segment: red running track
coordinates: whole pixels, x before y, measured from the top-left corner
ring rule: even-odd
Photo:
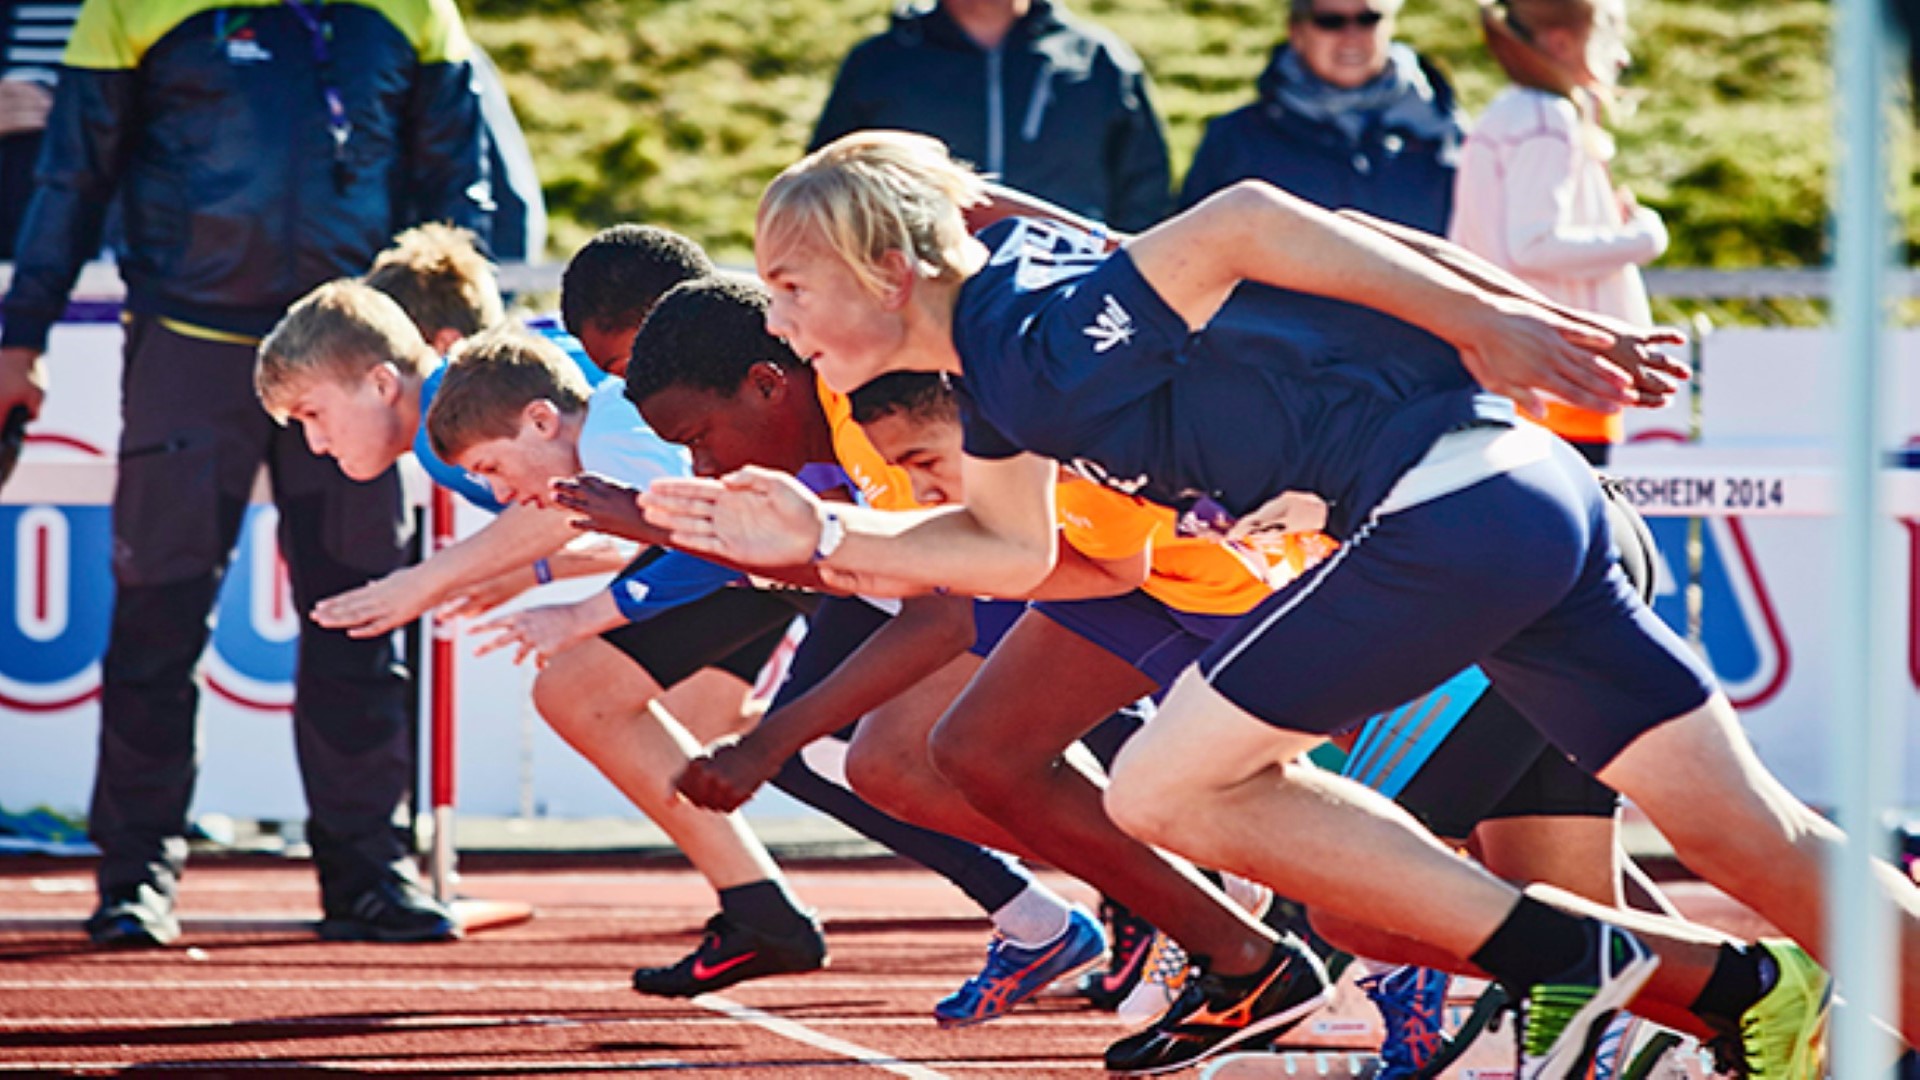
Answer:
[[[978,969],[988,926],[950,886],[926,872],[883,863],[801,869],[792,874],[796,889],[826,920],[833,964],[822,974],[754,981],[690,1003],[644,998],[627,989],[633,967],[673,962],[693,945],[715,902],[704,883],[686,868],[626,868],[469,872],[462,895],[532,902],[534,919],[442,945],[401,946],[319,942],[304,923],[319,917],[311,872],[305,865],[195,865],[184,880],[181,909],[187,931],[180,948],[143,952],[99,952],[86,945],[78,926],[93,904],[91,867],[81,862],[0,861],[0,1072],[109,1073],[138,1068],[207,1075],[383,1073],[445,1076],[594,1075],[612,1072],[696,1073],[730,1077],[1099,1077],[1101,1049],[1127,1031],[1114,1018],[1067,997],[1045,997],[996,1022],[962,1031],[942,1032],[931,1022],[931,1004]],[[1289,1045],[1363,1050],[1377,1042],[1371,1009],[1347,986],[1338,1002],[1289,1038]],[[1680,897],[1701,913],[1737,929],[1751,917],[1695,887],[1680,886]],[[1302,1075],[1349,1075],[1350,1054],[1305,1054]],[[1090,901],[1084,885],[1049,877],[1061,891]]]

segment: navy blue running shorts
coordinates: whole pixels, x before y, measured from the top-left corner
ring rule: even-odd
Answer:
[[[1575,452],[1555,439],[1547,456],[1446,495],[1370,520],[1339,551],[1260,605],[1203,655],[1198,664],[1207,680],[1230,700],[1270,724],[1293,731],[1331,735],[1420,696],[1477,662],[1503,696],[1553,743],[1589,772],[1598,772],[1641,733],[1702,706],[1714,689],[1710,674],[1685,643],[1647,607],[1618,565],[1603,496],[1590,468]]]
[[[1163,687],[1169,686],[1175,677],[1238,622],[1238,616],[1196,614],[1177,611],[1139,589],[1117,597],[1068,601],[1036,601],[1030,607],[1067,629],[1120,658]]]

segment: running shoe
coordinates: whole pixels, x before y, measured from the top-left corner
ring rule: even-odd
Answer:
[[[140,882],[104,891],[99,906],[86,922],[85,929],[95,945],[113,948],[150,948],[168,946],[178,939],[180,932],[171,895],[151,883]]]
[[[1776,961],[1778,976],[1773,987],[1741,1016],[1737,1050],[1733,1057],[1738,1073],[1755,1080],[1817,1080],[1825,1064],[1826,1041],[1832,998],[1832,981],[1827,972],[1795,943],[1784,940],[1769,940],[1758,943]]]
[[[637,969],[632,978],[633,988],[640,993],[664,997],[686,998],[714,991],[751,979],[774,975],[806,973],[828,966],[825,938],[816,922],[809,916],[802,928],[790,935],[778,936],[733,922],[723,911],[708,920],[702,941],[694,951],[673,966]]]
[[[1597,921],[1589,924],[1589,949],[1587,959],[1555,981],[1533,985],[1521,1004],[1519,1080],[1567,1080],[1584,1076],[1608,1024],[1645,983],[1660,963],[1630,932]]]
[[[1143,965],[1143,973],[1137,984],[1116,1009],[1118,1017],[1127,1024],[1134,1026],[1145,1025],[1164,1015],[1179,998],[1191,976],[1192,970],[1191,962],[1185,950],[1164,933],[1157,933],[1152,938],[1150,948]]]
[[[1332,999],[1334,993],[1319,959],[1295,937],[1281,938],[1268,962],[1255,974],[1229,979],[1207,971],[1190,978],[1179,999],[1161,1019],[1148,1028],[1112,1044],[1104,1054],[1107,1071],[1123,1075],[1148,1075],[1184,1069],[1225,1050],[1274,1038]]]
[[[318,934],[324,940],[411,943],[454,941],[463,937],[465,932],[450,909],[434,897],[409,870],[383,874],[364,890],[343,898],[324,897]]]
[[[998,1018],[1054,981],[1072,975],[1099,961],[1108,946],[1104,935],[1093,916],[1077,906],[1071,909],[1067,928],[1050,943],[1030,948],[1018,946],[997,933],[989,947],[987,960],[981,972],[934,1006],[935,1019],[942,1029],[969,1026]]]
[[[1410,1080],[1421,1075],[1446,1052],[1449,1042],[1444,1027],[1447,989],[1451,980],[1445,972],[1409,965],[1360,979],[1358,985],[1381,1012],[1387,1034],[1380,1050],[1381,1066],[1375,1080]]]
[[[1097,1008],[1108,1011],[1116,1010],[1139,983],[1155,938],[1155,929],[1120,903],[1104,898],[1101,904],[1102,921],[1106,924],[1110,945],[1105,968],[1085,973],[1079,983],[1079,993]]]

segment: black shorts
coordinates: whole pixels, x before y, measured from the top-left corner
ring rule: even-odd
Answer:
[[[794,617],[811,615],[820,599],[817,595],[799,591],[729,587],[641,622],[631,623],[603,633],[600,637],[642,666],[663,688],[669,688],[703,668],[711,667],[730,672],[751,685],[777,647]],[[652,548],[633,563],[630,570],[658,557]]]
[[[1532,816],[1565,817],[1611,817],[1617,808],[1618,795],[1582,770],[1549,743],[1511,704],[1490,689],[1480,697],[1394,799],[1437,835],[1452,840],[1464,840],[1483,820]]]

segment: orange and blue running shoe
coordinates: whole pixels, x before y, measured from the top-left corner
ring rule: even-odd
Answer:
[[[1448,1038],[1444,1029],[1446,994],[1451,978],[1443,971],[1407,965],[1361,979],[1358,984],[1381,1013],[1387,1034],[1380,1050],[1381,1066],[1375,1080],[1407,1080],[1428,1075],[1427,1069],[1448,1049]]]
[[[1264,967],[1248,976],[1228,978],[1206,970],[1188,979],[1179,999],[1152,1025],[1109,1046],[1103,1058],[1108,1072],[1131,1077],[1181,1070],[1234,1047],[1260,1045],[1286,1032],[1334,997],[1321,960],[1293,934],[1282,936]]]
[[[1019,947],[996,933],[983,970],[934,1007],[935,1018],[941,1028],[964,1027],[989,1021],[1005,1014],[1056,980],[1073,975],[1100,961],[1108,949],[1105,936],[1093,916],[1077,906],[1071,909],[1067,928],[1051,942],[1033,948]]]

